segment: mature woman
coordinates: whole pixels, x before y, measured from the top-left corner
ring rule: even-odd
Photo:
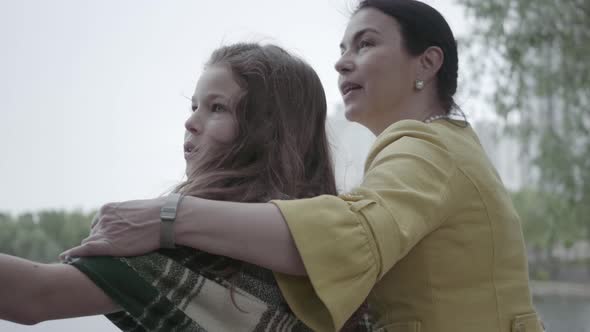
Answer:
[[[452,32],[443,17],[431,7],[414,0],[364,0],[351,18],[340,45],[342,55],[336,64],[347,119],[364,125],[377,136],[366,161],[364,180],[353,192],[339,196],[327,195],[297,200],[277,200],[267,203],[234,203],[187,197],[179,205],[173,232],[177,243],[256,264],[274,270],[283,294],[296,315],[314,329],[321,331],[338,330],[368,296],[370,310],[377,327],[385,331],[490,332],[542,331],[541,324],[532,306],[523,238],[518,218],[505,188],[468,123],[450,118],[455,108],[453,97],[457,87],[457,48]],[[134,255],[158,248],[161,231],[160,209],[166,200],[156,199],[133,203],[107,204],[84,244],[69,251],[65,255]],[[146,239],[140,243],[131,239]]]

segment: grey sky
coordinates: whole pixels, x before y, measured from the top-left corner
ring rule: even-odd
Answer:
[[[336,104],[339,99],[333,65],[338,56],[338,45],[346,23],[348,9],[354,0],[310,0],[288,1],[277,0],[229,1],[82,0],[0,0],[0,210],[14,213],[45,208],[95,208],[106,202],[151,197],[162,193],[180,180],[183,174],[182,146],[184,118],[188,115],[189,104],[184,96],[190,96],[199,73],[210,52],[219,45],[237,41],[261,41],[277,43],[302,56],[317,70],[325,86],[330,104]],[[466,32],[462,10],[449,0],[433,0],[427,2],[442,11],[457,35]]]

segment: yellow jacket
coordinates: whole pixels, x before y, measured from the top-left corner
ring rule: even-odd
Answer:
[[[412,332],[518,332],[543,331],[532,305],[528,282],[527,262],[520,223],[507,191],[485,154],[473,130],[444,121],[437,121],[429,124],[406,119],[392,125],[377,137],[365,163],[365,174],[362,184],[350,194],[289,201],[272,201],[279,207],[289,226],[308,273],[306,278],[275,274],[287,301],[297,316],[317,331],[337,331],[367,297],[371,313],[378,331]]]

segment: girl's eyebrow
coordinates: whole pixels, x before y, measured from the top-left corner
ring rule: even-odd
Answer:
[[[227,97],[220,93],[217,93],[213,92],[215,93],[210,93],[205,96],[204,100],[208,100],[208,101],[217,99],[221,99],[226,102],[227,102]],[[194,95],[191,99],[192,103],[194,104],[198,104],[197,100],[195,96]]]
[[[377,29],[369,27],[370,28],[365,28],[358,31],[354,33],[352,40],[352,45],[366,33],[371,32],[378,34],[379,34],[379,31]],[[339,46],[341,51],[346,49],[344,42],[341,42]]]

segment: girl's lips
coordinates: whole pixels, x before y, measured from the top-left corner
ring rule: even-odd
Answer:
[[[183,147],[185,152],[189,152],[193,150],[195,147],[195,146],[192,142],[188,141],[184,143]]]
[[[192,154],[195,148],[195,146],[192,142],[188,141],[186,142],[185,142],[183,147],[184,149],[184,156],[185,160],[188,160]]]

